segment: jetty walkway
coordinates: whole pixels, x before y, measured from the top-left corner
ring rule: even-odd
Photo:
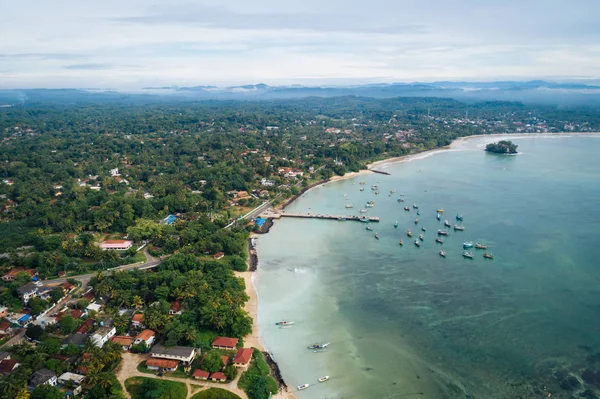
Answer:
[[[380,218],[376,216],[367,216],[345,215],[316,214],[306,213],[299,213],[277,212],[272,211],[274,210],[270,210],[266,213],[259,215],[264,218],[268,218],[279,219],[283,217],[300,218],[322,219],[344,221],[379,222]]]

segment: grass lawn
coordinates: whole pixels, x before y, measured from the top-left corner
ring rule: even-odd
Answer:
[[[224,389],[216,388],[210,388],[200,392],[194,395],[191,399],[242,399],[237,395]]]
[[[177,398],[185,398],[187,395],[187,390],[186,385],[182,383],[165,380],[148,378],[144,377],[131,377],[125,381],[125,385],[127,390],[130,394],[133,399],[137,399],[141,397],[139,392],[140,386],[146,380],[152,380],[158,386],[160,391],[169,392],[170,396],[168,397]]]
[[[124,264],[131,264],[141,262],[145,262],[146,260],[146,258],[142,250],[141,250],[137,252],[136,253],[133,257],[131,257],[124,259],[127,262]]]
[[[153,370],[151,370],[147,369],[146,365],[146,361],[142,361],[137,367],[137,369],[139,372],[151,374],[155,374],[156,372]]]

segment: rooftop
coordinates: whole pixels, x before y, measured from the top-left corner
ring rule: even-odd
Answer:
[[[236,338],[221,337],[217,337],[212,343],[212,346],[221,347],[226,347],[235,348],[237,345],[239,340]]]
[[[135,337],[136,340],[141,339],[145,341],[146,341],[152,337],[155,336],[155,332],[151,330],[147,329],[146,329],[141,332]]]
[[[190,347],[177,346],[168,348],[161,345],[155,345],[151,351],[151,355],[165,355],[185,357],[189,357],[196,348]]]
[[[253,349],[251,348],[243,348],[239,349],[233,360],[233,363],[242,364],[248,364],[252,358],[253,353]]]
[[[146,361],[146,366],[149,367],[171,368],[176,368],[179,362],[177,360],[159,359],[155,358],[151,358]]]
[[[216,373],[212,373],[210,376],[211,379],[225,380],[226,378],[225,374],[221,372],[214,372]]]
[[[46,382],[52,378],[52,377],[56,377],[56,373],[53,371],[49,370],[45,368],[43,368],[33,373],[33,374],[30,381],[32,386],[36,387]]]
[[[110,341],[119,345],[124,346],[129,346],[133,343],[134,339],[133,337],[127,336],[114,336],[110,338]]]
[[[89,334],[81,333],[76,333],[67,337],[62,343],[66,345],[72,344],[77,346],[81,346],[85,345],[86,342],[89,337]]]
[[[193,377],[200,378],[209,378],[210,374],[210,373],[200,369],[196,369],[193,374]]]

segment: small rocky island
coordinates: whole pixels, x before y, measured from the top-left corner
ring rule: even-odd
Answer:
[[[510,141],[503,141],[505,140],[495,143],[491,143],[487,145],[485,150],[489,152],[501,154],[516,154],[518,145],[515,144]]]

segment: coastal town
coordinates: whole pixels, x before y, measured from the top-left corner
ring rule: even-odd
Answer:
[[[2,174],[0,185],[1,229],[0,288],[0,393],[6,397],[25,398],[85,397],[90,398],[145,398],[141,392],[162,392],[160,398],[241,398],[260,399],[293,397],[292,390],[305,390],[308,386],[287,387],[273,355],[263,348],[257,318],[257,297],[251,277],[260,265],[253,234],[267,232],[277,218],[303,218],[379,222],[379,217],[340,210],[339,214],[285,212],[284,208],[310,188],[368,169],[369,163],[444,148],[458,138],[473,135],[584,132],[599,128],[575,113],[555,115],[544,108],[505,104],[460,107],[451,113],[446,100],[399,99],[396,103],[370,101],[365,111],[360,100],[343,99],[340,104],[317,102],[322,109],[313,112],[314,100],[302,101],[273,113],[267,105],[237,104],[243,117],[227,108],[180,107],[179,112],[157,117],[165,110],[154,104],[134,112],[109,105],[92,110],[40,105],[40,117],[29,116],[30,109],[6,108],[0,123]],[[99,118],[95,125],[85,122],[92,117]],[[61,120],[73,121],[68,127]]]

